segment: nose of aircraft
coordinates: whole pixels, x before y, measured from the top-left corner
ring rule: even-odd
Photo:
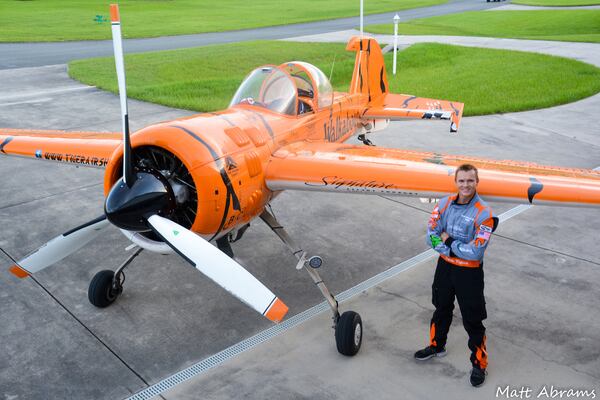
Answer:
[[[132,231],[146,231],[150,229],[147,222],[148,217],[155,214],[166,217],[173,212],[176,206],[175,196],[171,187],[166,179],[160,173],[151,171],[137,171],[134,183],[129,187],[121,178],[115,183],[105,201],[105,214],[110,222],[120,228]]]

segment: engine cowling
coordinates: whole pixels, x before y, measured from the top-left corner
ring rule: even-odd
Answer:
[[[144,224],[144,214],[157,213],[197,233],[208,240],[217,238],[247,223],[261,212],[271,195],[263,181],[261,151],[246,151],[226,152],[228,147],[227,136],[220,132],[211,132],[210,137],[202,137],[184,128],[173,126],[155,126],[136,132],[132,137],[134,168],[142,177],[142,190],[138,195],[146,198],[136,197],[121,210],[126,223],[115,223],[132,242],[148,250],[161,253],[170,253],[171,249]],[[118,148],[112,156],[106,170],[104,187],[108,206],[112,193],[117,193],[122,171],[122,149]],[[269,156],[267,148],[264,155]],[[107,216],[112,211],[107,209]]]

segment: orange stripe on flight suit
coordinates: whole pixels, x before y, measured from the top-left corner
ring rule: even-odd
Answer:
[[[431,323],[430,330],[430,345],[436,347],[437,347],[437,343],[435,339],[436,328],[435,327],[435,323]]]
[[[288,311],[288,307],[287,307],[278,297],[264,315],[270,320],[277,323],[281,321]]]
[[[444,206],[440,211],[439,209],[439,205],[436,205],[432,213],[429,223],[432,229],[435,229],[437,226],[437,222],[440,220],[443,213],[448,207],[451,202],[455,200],[457,196],[455,195],[453,196],[449,196],[448,200]],[[434,219],[434,215],[435,213],[436,215]],[[436,209],[437,210],[437,214],[436,213]]]
[[[478,210],[478,211],[475,217],[474,222],[476,224],[478,218],[481,213],[482,212],[486,209],[485,208],[478,200],[474,205]],[[491,212],[489,213],[491,214]],[[490,216],[491,219],[491,215]]]
[[[484,334],[483,340],[481,346],[477,346],[476,349],[476,358],[478,365],[479,363],[479,368],[483,369],[484,371],[487,367],[488,363],[487,356],[486,341],[486,337]]]
[[[440,253],[440,257],[449,263],[450,263],[454,265],[463,267],[474,268],[480,267],[480,261],[478,260],[466,260],[456,257],[452,257],[441,254]]]

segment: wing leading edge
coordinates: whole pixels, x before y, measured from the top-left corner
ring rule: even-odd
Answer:
[[[457,166],[464,163],[474,164],[479,170],[480,181],[477,192],[486,200],[530,204],[548,204],[595,207],[600,206],[600,171],[551,167],[530,163],[503,161],[402,150],[328,143],[295,143],[276,152],[271,159],[266,171],[267,186],[274,191],[286,189],[422,197],[441,197],[455,193],[454,172]]]
[[[54,130],[36,130],[0,129],[0,155],[10,155],[19,156],[41,160],[72,164],[89,167],[104,168],[107,164],[113,152],[121,143],[121,135],[117,133],[77,132],[70,132]]]

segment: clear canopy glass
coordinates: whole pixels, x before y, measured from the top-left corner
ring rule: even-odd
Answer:
[[[310,94],[305,97],[316,99],[318,108],[326,107],[331,105],[333,97],[332,98],[333,90],[330,81],[321,70],[315,66],[309,63],[298,61],[294,61],[280,65],[294,80],[298,88],[300,96]]]
[[[328,79],[323,72],[313,65],[305,62],[295,61],[282,64],[278,67],[274,66],[264,66],[256,69],[250,73],[242,83],[231,101],[230,106],[245,104],[263,107],[278,113],[293,115],[311,112],[331,105],[333,98],[333,89]]]
[[[297,91],[296,86],[288,74],[283,72],[275,66],[265,66],[256,69],[250,73],[242,83],[231,101],[230,106],[241,104],[246,104],[263,107],[278,113],[290,115],[296,115],[297,109]]]

